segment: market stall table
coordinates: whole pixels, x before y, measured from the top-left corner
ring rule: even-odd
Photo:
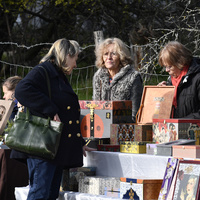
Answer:
[[[14,193],[15,187],[19,187],[26,186],[28,183],[28,179],[29,181],[27,166],[15,160],[11,159],[10,158],[11,149],[0,149],[0,200],[15,200],[15,197]]]
[[[116,152],[96,151],[92,151],[94,152],[87,152],[87,157],[84,157],[84,167],[92,167],[90,166],[96,167],[96,175],[101,176],[117,177],[138,178],[142,178],[163,179],[167,163],[169,156],[162,156],[143,154],[136,154]]]
[[[163,178],[168,160],[169,156],[160,156],[144,154],[133,154],[117,152],[94,151],[92,152],[86,152],[87,156],[88,157],[84,157],[84,167],[96,167],[96,176],[121,177],[134,178],[159,179],[163,179]],[[60,192],[58,200],[76,200],[74,199],[83,200],[98,200],[119,199],[117,198],[112,198],[101,195],[92,195],[84,193],[72,192],[66,191],[68,192]],[[27,195],[30,187],[15,187],[15,194],[16,200],[26,200]]]

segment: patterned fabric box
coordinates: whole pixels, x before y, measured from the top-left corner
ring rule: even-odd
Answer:
[[[89,138],[89,137],[100,138],[110,138],[110,124],[127,123],[131,123],[132,121],[132,101],[88,101],[80,100],[79,102],[81,110],[80,109],[81,114],[80,118],[81,126],[81,132],[83,136]]]
[[[79,182],[79,192],[84,193],[92,194],[97,195],[104,195],[105,193],[105,187],[112,188],[120,188],[120,178],[111,177],[97,176],[94,177],[90,176],[91,177],[87,176],[85,177],[80,179]]]
[[[122,199],[147,200],[154,200],[158,199],[160,188],[161,190],[162,180],[163,179],[141,179],[125,178],[121,178],[120,189],[120,198]]]
[[[180,139],[192,139],[196,140],[196,145],[199,145],[200,131],[200,120],[194,119],[153,119],[153,126],[152,124],[153,130],[153,141],[159,144],[161,143],[165,143],[173,141]]]
[[[87,176],[95,176],[96,174],[96,167],[80,167],[76,168],[71,168],[68,170],[63,170],[62,180],[61,182],[60,191],[71,191],[78,192],[78,187],[79,179],[84,177]]]
[[[125,124],[111,124],[110,127],[110,143],[113,144],[120,144],[121,141],[152,141],[152,125],[148,125],[131,123],[127,123]]]
[[[120,142],[120,152],[127,153],[138,153],[136,154],[142,153],[146,153],[146,144],[149,142],[135,142],[127,141],[124,141]]]
[[[101,145],[97,145],[97,150],[99,151],[103,151],[116,152],[120,152],[120,145],[116,145],[106,144],[99,144]]]
[[[120,144],[120,141],[135,141],[134,134],[134,124],[111,124],[110,127],[110,144],[115,145]]]
[[[134,126],[135,128],[135,141],[150,141],[151,143],[152,139],[152,124],[148,125],[149,124],[138,124]]]
[[[158,200],[166,200],[170,189],[171,185],[174,175],[178,162],[178,159],[174,158],[169,158],[167,164],[166,169],[163,180]]]

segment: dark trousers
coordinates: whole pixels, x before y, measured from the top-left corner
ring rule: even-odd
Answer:
[[[27,161],[29,174],[30,186],[29,194],[28,195],[27,200],[55,200],[58,198],[59,194],[61,179],[62,178],[63,166],[59,166],[55,165],[43,160],[37,159],[28,158]]]

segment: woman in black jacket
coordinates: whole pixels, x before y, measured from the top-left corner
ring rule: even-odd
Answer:
[[[76,95],[67,79],[66,74],[68,75],[72,72],[73,68],[77,67],[76,62],[79,52],[79,44],[75,41],[70,41],[66,39],[60,39],[53,44],[49,51],[40,62],[40,64],[34,67],[17,86],[15,91],[15,95],[20,104],[29,108],[30,114],[46,118],[49,116],[56,121],[61,121],[64,125],[58,150],[55,159],[51,160],[40,158],[13,150],[11,157],[16,159],[27,160],[27,164],[29,173],[30,184],[30,188],[27,200],[45,200],[49,199],[54,200],[58,197],[62,174],[64,168],[79,167],[83,165],[83,154],[86,155],[85,151],[89,151],[93,150],[85,145],[85,142],[81,135],[79,119],[80,117],[80,109],[77,95]],[[49,97],[47,83],[44,69],[38,66],[43,66],[48,73],[51,87],[51,100]]]
[[[167,81],[164,81],[158,84],[158,86],[172,85],[175,86],[175,92],[173,102],[172,113],[171,118],[181,118],[200,119],[200,59],[192,56],[192,52],[188,49],[182,44],[176,41],[172,41],[167,44],[161,50],[159,56],[159,62],[161,66],[165,67],[166,72],[170,75]]]

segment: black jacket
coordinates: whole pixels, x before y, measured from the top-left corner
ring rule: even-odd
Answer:
[[[57,113],[64,125],[61,138],[60,143],[57,154],[54,160],[48,160],[54,164],[63,165],[69,167],[79,167],[83,165],[83,152],[82,147],[85,143],[80,131],[80,125],[79,121],[80,115],[80,108],[77,96],[73,90],[66,77],[62,72],[58,72],[54,66],[50,62],[46,62],[41,64],[48,72],[51,86],[51,99],[49,98],[47,85],[45,73],[44,69],[37,66],[32,69],[18,84],[15,91],[15,95],[18,101],[24,106],[29,108],[31,114],[42,117],[47,118],[49,115],[52,119]],[[13,151],[11,157],[16,159],[29,157],[29,155],[23,153],[23,154],[17,151]]]
[[[200,59],[198,58],[193,58],[192,62],[186,75],[182,77],[182,78],[177,90],[177,107],[174,111],[174,118],[185,118],[196,119],[200,119]],[[171,78],[169,77],[167,81],[167,85],[172,85]]]

